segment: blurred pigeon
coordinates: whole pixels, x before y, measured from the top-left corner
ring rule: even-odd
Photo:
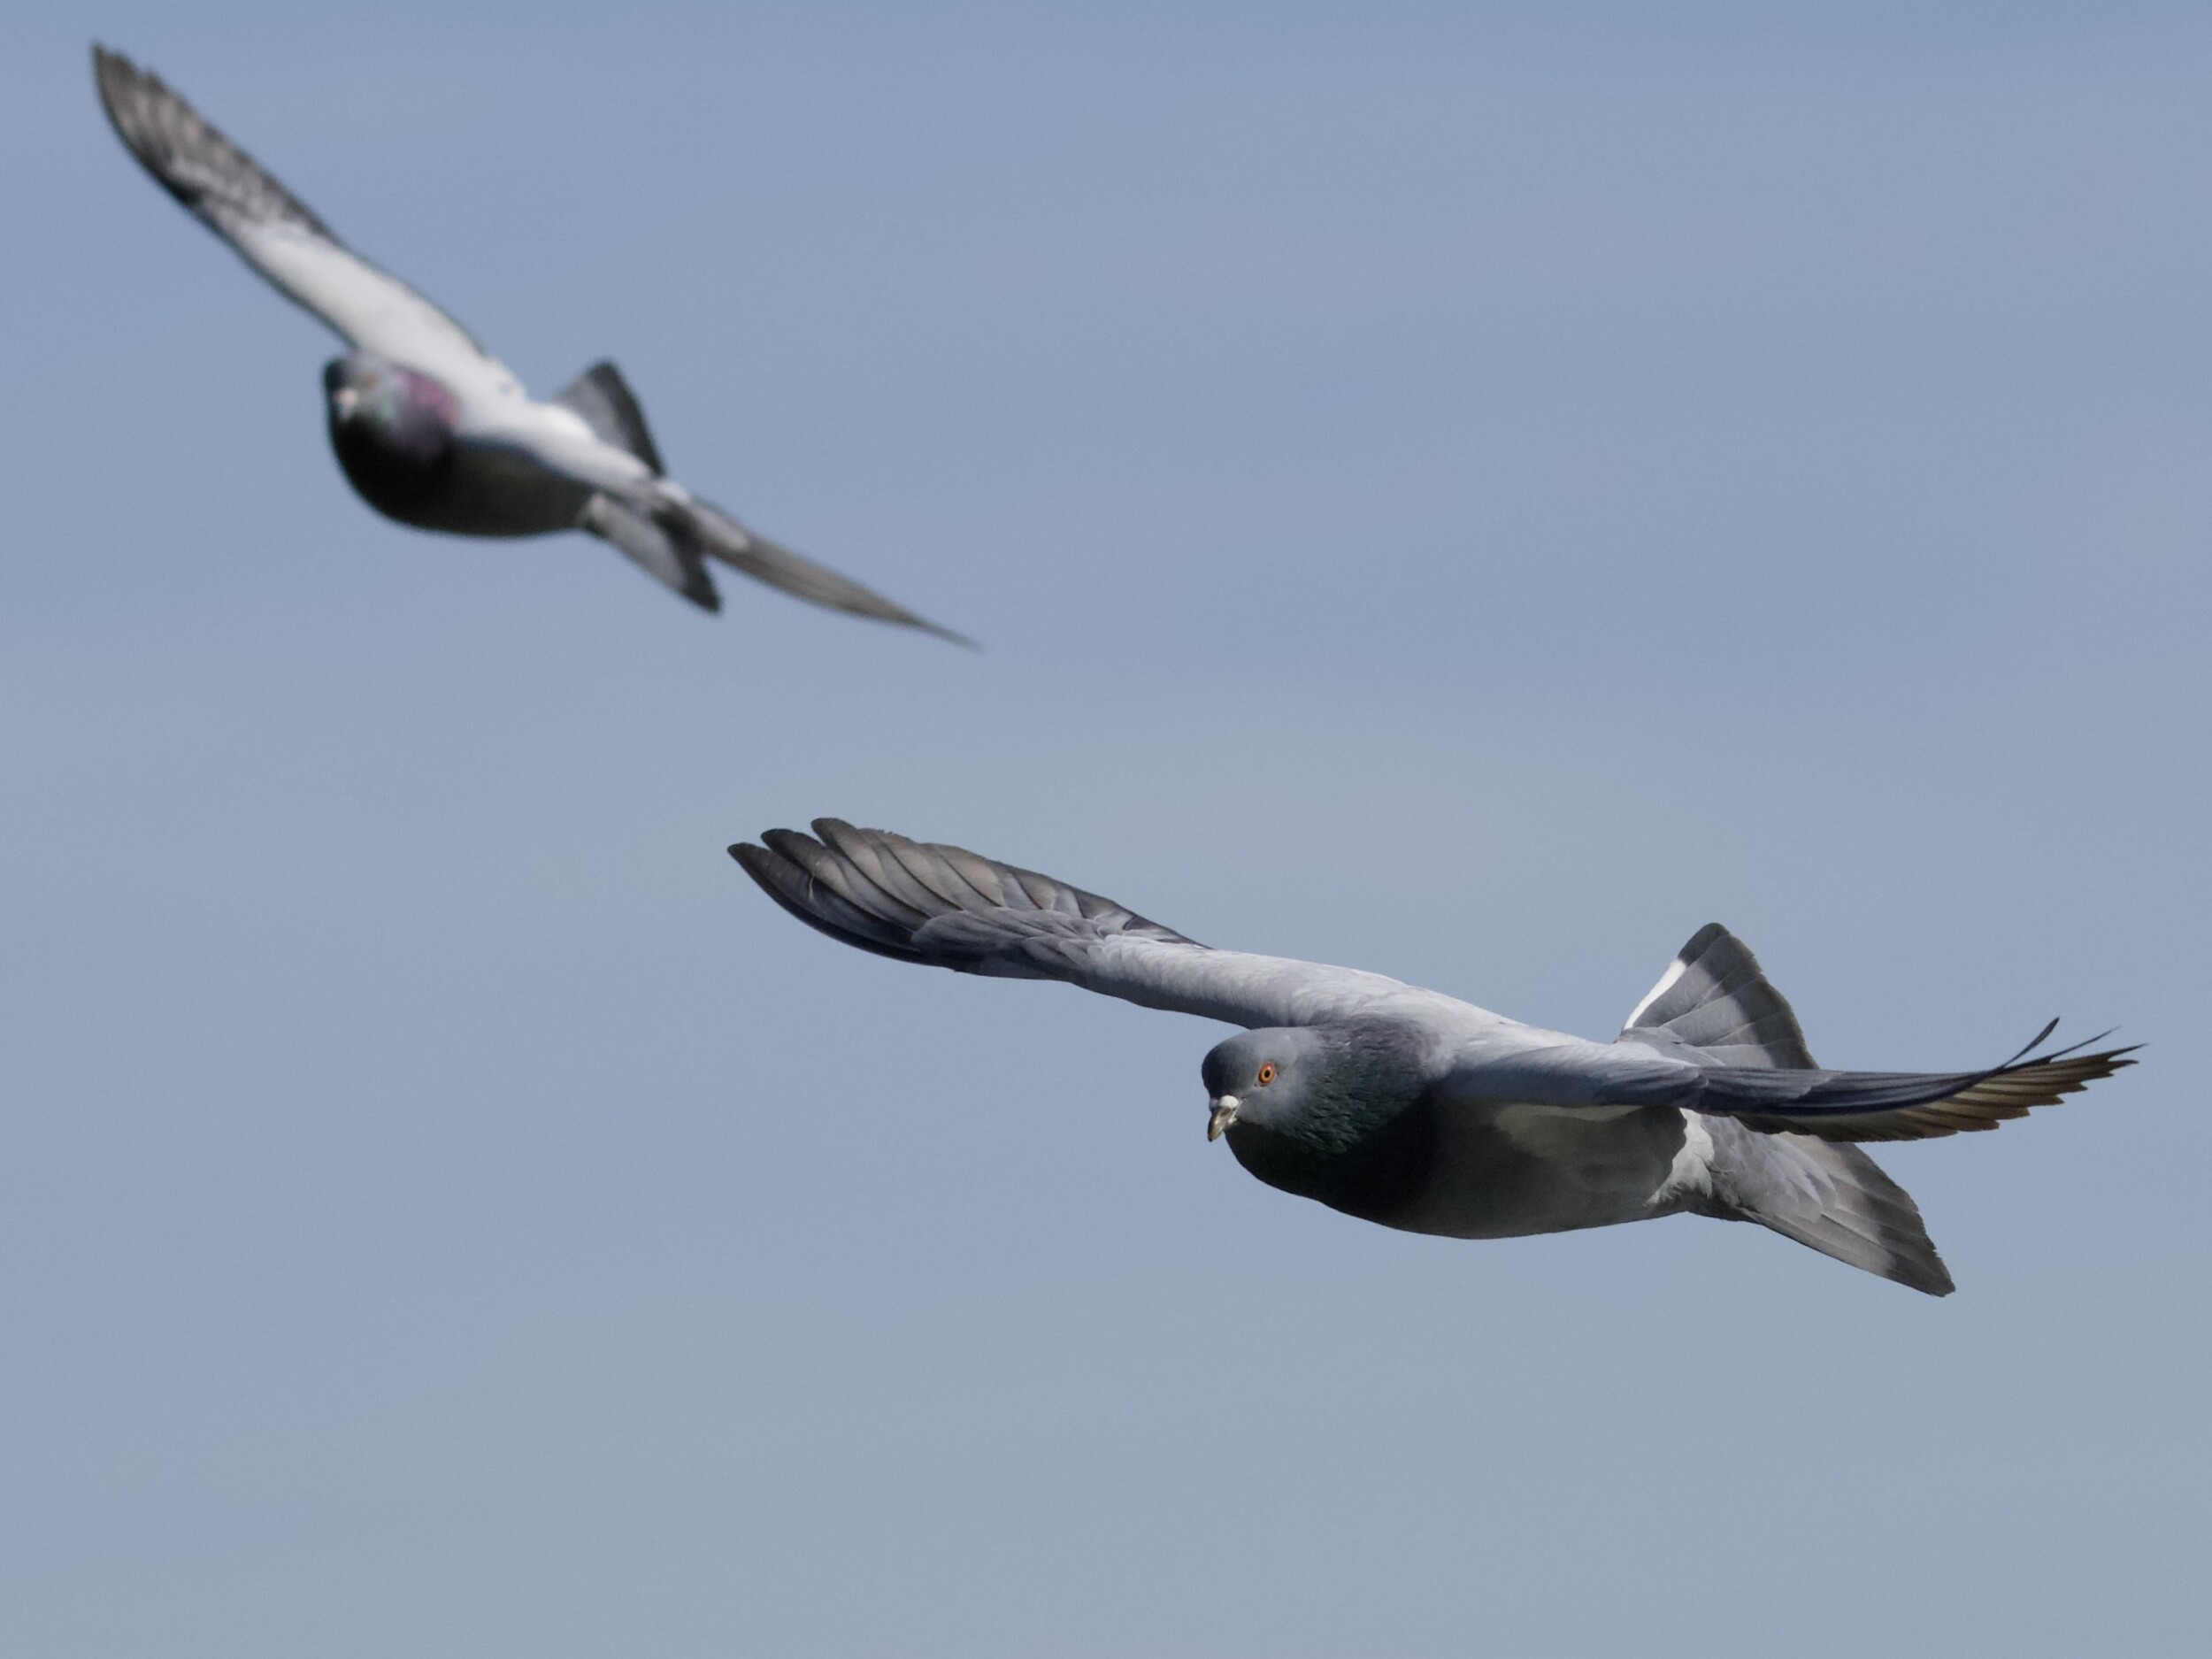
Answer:
[[[1237,1161],[1264,1182],[1359,1217],[1408,1231],[1463,1238],[1515,1237],[1688,1213],[1757,1223],[1847,1263],[1937,1296],[1954,1288],[1911,1198],[1851,1141],[1919,1139],[1992,1128],[2133,1064],[2128,1048],[2036,1054],[2053,1027],[2001,1065],[1955,1073],[1839,1071],[1816,1067],[1792,1010],[1744,946],[1717,925],[1696,933],[1609,1044],[1525,1025],[1448,996],[1361,971],[1210,949],[1097,895],[963,850],[821,818],[810,836],[782,829],[728,850],[768,895],[801,920],[851,946],[897,959],[987,976],[1062,980],[1141,1004],[1247,1026],[1204,1056],[1210,1140],[1225,1135]]]
[[[403,282],[347,249],[315,215],[151,73],[96,45],[93,55],[98,94],[119,138],[155,179],[280,290],[329,325],[354,348],[324,369],[330,441],[356,492],[383,515],[417,527],[467,535],[515,537],[580,528],[603,538],[659,580],[708,611],[720,607],[706,561],[713,558],[812,603],[972,643],[833,571],[759,536],[667,477],[637,401],[612,363],[599,362],[545,403],[529,397],[514,375],[445,314]]]

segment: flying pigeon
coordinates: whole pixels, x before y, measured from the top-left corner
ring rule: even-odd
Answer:
[[[1793,1012],[1745,946],[1717,924],[1693,936],[1609,1044],[1527,1025],[1439,993],[1358,970],[1210,949],[1093,893],[961,849],[819,818],[810,835],[781,828],[728,850],[765,893],[802,921],[849,945],[892,958],[987,976],[1060,980],[1141,1004],[1245,1026],[1203,1058],[1209,1140],[1225,1138],[1237,1161],[1263,1182],[1357,1217],[1407,1231],[1468,1239],[1532,1235],[1689,1213],[1757,1223],[1845,1263],[1933,1295],[1955,1288],[1911,1198],[1852,1142],[1926,1138],[1993,1128],[2131,1064],[2131,1048],[2037,1053],[2053,1027],[2001,1065],[1953,1073],[1837,1071],[1816,1066]]]
[[[667,477],[637,400],[612,363],[598,362],[548,401],[533,400],[513,374],[444,313],[402,281],[346,248],[322,221],[157,77],[119,54],[94,47],[96,88],[118,136],[159,184],[217,233],[273,286],[331,326],[352,349],[324,368],[330,441],[349,481],[377,511],[413,527],[470,535],[514,538],[580,528],[606,540],[649,572],[707,611],[720,608],[710,558],[823,606],[972,642],[857,583],[759,535]]]

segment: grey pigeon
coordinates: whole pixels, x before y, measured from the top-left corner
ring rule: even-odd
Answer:
[[[546,402],[531,398],[511,371],[414,289],[346,248],[319,218],[160,81],[119,54],[94,47],[96,88],[118,135],[151,175],[280,291],[330,326],[353,349],[327,364],[323,375],[332,447],[355,490],[381,514],[419,528],[469,535],[512,538],[581,528],[609,541],[649,572],[706,611],[720,608],[707,562],[714,559],[812,603],[972,643],[856,582],[761,536],[667,477],[637,401],[612,363],[599,362]]]
[[[1092,893],[960,849],[823,818],[810,836],[783,828],[728,850],[784,909],[836,940],[886,956],[987,976],[1062,980],[1141,1004],[1246,1026],[1203,1058],[1209,1129],[1260,1180],[1361,1218],[1413,1232],[1471,1239],[1532,1235],[1689,1213],[1757,1223],[1854,1266],[1937,1296],[1954,1288],[1911,1198],[1851,1141],[1919,1139],[1989,1129],[2133,1064],[2127,1048],[2035,1054],[2052,1028],[2005,1064],[1949,1073],[1841,1071],[1816,1066],[1792,1010],[1742,944],[1717,925],[1696,933],[1609,1044],[1527,1025],[1440,994],[1357,970],[1210,949]]]

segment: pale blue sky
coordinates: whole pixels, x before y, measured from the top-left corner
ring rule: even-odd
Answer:
[[[0,63],[10,520],[0,618],[0,1652],[34,1655],[2194,1655],[2210,1648],[2206,1184],[2208,556],[2212,544],[2212,16],[2153,5],[264,6],[39,6]],[[833,947],[777,913],[722,855],[726,841],[825,811],[970,845],[1099,889],[1207,941],[1371,966],[1589,1035],[1608,1035],[1691,931],[1719,918],[1753,944],[1832,1064],[1949,1067],[2001,1057],[2052,1013],[2150,1044],[2143,1067],[2002,1133],[1889,1150],[1962,1287],[1933,1302],[1753,1230],[1693,1220],[1486,1246],[1398,1236],[1262,1188],[1205,1140],[1196,1064],[1219,1028],[1046,987],[920,972]],[[677,474],[763,527],[987,641],[981,657],[815,611],[733,579],[722,618],[703,618],[591,542],[451,543],[380,521],[347,492],[323,440],[317,374],[331,344],[150,184],[106,131],[84,58],[96,36],[157,67],[357,246],[436,296],[542,392],[604,353],[629,373]]]

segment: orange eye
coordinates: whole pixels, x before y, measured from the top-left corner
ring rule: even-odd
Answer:
[[[1266,1086],[1273,1081],[1277,1074],[1277,1069],[1272,1062],[1264,1062],[1259,1066],[1256,1074],[1256,1081],[1260,1086]]]

